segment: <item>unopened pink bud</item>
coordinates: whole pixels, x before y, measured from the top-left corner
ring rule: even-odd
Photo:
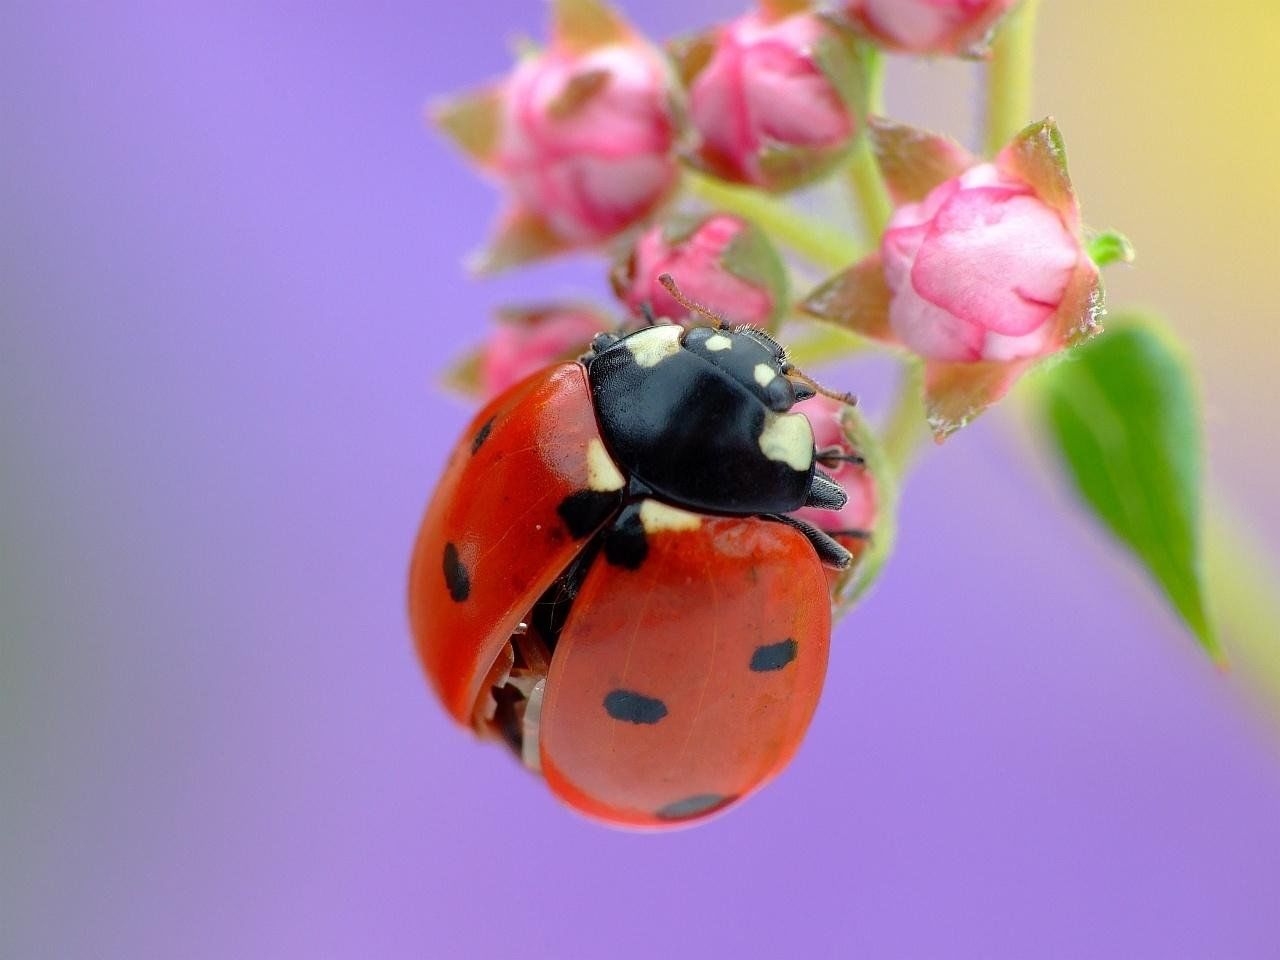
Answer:
[[[670,274],[686,297],[710,307],[731,323],[771,327],[787,302],[785,266],[762,231],[737,216],[714,214],[696,218],[683,218],[650,228],[640,236],[629,258],[615,269],[612,277],[617,294],[637,318],[647,304],[656,316],[680,322],[688,320],[688,313],[658,281],[663,274]]]
[[[501,316],[501,321],[481,351],[479,358],[480,385],[485,397],[495,396],[531,374],[550,364],[571,358],[585,351],[594,335],[609,326],[603,316],[587,307],[562,306],[523,311],[509,311]]]
[[[850,0],[844,8],[850,19],[868,34],[892,49],[921,54],[965,54],[980,51],[985,38],[995,24],[1014,4],[1014,0]]]
[[[509,185],[519,206],[538,215],[558,238],[572,245],[591,244],[610,237],[650,214],[673,189],[679,171],[673,154],[675,134],[666,69],[655,52],[638,42],[600,47],[582,54],[556,49],[525,59],[504,86],[504,129],[493,166]]]
[[[898,208],[885,233],[881,248],[885,280],[892,295],[888,321],[899,340],[926,359],[945,361],[1012,361],[1042,357],[1064,346],[1055,318],[1076,268],[1086,256],[1078,237],[1065,224],[1060,213],[1037,196],[1031,185],[984,163],[934,188],[923,201]]]
[[[822,176],[847,151],[858,132],[859,66],[849,38],[820,16],[804,12],[778,18],[756,12],[723,25],[710,37],[711,51],[704,64],[685,79],[689,86],[690,116],[699,138],[694,161],[719,177],[776,190],[789,189]]]

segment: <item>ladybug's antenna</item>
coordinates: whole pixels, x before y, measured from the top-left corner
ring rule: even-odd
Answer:
[[[677,302],[688,310],[708,320],[714,328],[719,329],[729,325],[724,318],[707,307],[692,300],[685,296],[677,285],[673,277],[668,273],[663,273],[658,277],[658,281]]]
[[[850,407],[857,406],[858,398],[851,393],[836,391],[825,387],[815,380],[794,367],[784,370],[785,375],[790,379],[805,384],[815,393],[829,398]]]

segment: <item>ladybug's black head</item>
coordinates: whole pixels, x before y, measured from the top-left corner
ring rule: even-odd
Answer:
[[[790,368],[784,348],[767,333],[752,327],[725,328],[693,327],[686,333],[683,343],[684,347],[723,371],[755,395],[770,409],[776,412],[786,412],[799,400],[812,396],[812,390],[804,383],[791,381],[786,375]]]
[[[594,403],[605,442],[621,468],[664,500],[695,510],[728,514],[787,513],[809,504],[843,506],[845,496],[833,482],[816,472],[813,430],[803,414],[789,412],[796,401],[814,395],[809,381],[794,378],[783,348],[765,332],[748,327],[708,326],[683,327],[666,324],[651,326],[621,338],[606,335],[596,339],[586,360]]]

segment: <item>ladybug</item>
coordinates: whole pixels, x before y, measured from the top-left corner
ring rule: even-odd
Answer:
[[[851,554],[836,540],[787,514],[805,506],[839,510],[846,493],[817,465],[840,451],[817,451],[810,422],[791,406],[823,390],[789,364],[784,349],[763,330],[727,325],[704,307],[684,302],[702,315],[695,325],[654,324],[625,335],[601,333],[582,358],[543,369],[487,403],[453,451],[421,525],[410,570],[410,617],[420,659],[451,717],[482,735],[503,739],[562,801],[586,816],[614,825],[651,829],[688,824],[729,808],[779,773],[798,748],[819,699],[827,664],[831,614],[826,568],[847,567]]]

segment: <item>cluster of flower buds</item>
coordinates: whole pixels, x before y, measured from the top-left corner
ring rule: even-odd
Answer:
[[[1027,367],[1100,331],[1101,287],[1067,171],[1063,143],[1052,120],[1031,125],[997,155],[983,161],[949,139],[866,114],[874,47],[915,55],[979,56],[1014,0],[847,0],[819,12],[806,0],[767,0],[727,23],[660,47],[648,42],[602,0],[552,0],[552,27],[547,47],[525,53],[509,77],[441,105],[435,119],[471,158],[505,188],[508,206],[480,266],[491,271],[568,250],[598,250],[614,262],[610,280],[626,317],[575,303],[506,313],[488,344],[455,369],[454,382],[476,393],[496,393],[544,364],[580,355],[594,333],[658,319],[685,324],[689,313],[657,280],[670,273],[686,295],[729,321],[774,330],[800,313],[911,353],[924,367],[926,413],[935,434],[943,438],[1000,398]],[[846,161],[862,137],[895,206],[876,251],[793,302],[786,263],[760,225],[737,214],[693,204],[682,186],[682,164],[726,185],[721,192],[777,193],[815,182]],[[850,497],[839,514],[805,510],[803,518],[835,534],[856,555],[862,553],[880,508],[873,471],[856,462],[866,423],[825,398],[805,403],[831,471]]]

